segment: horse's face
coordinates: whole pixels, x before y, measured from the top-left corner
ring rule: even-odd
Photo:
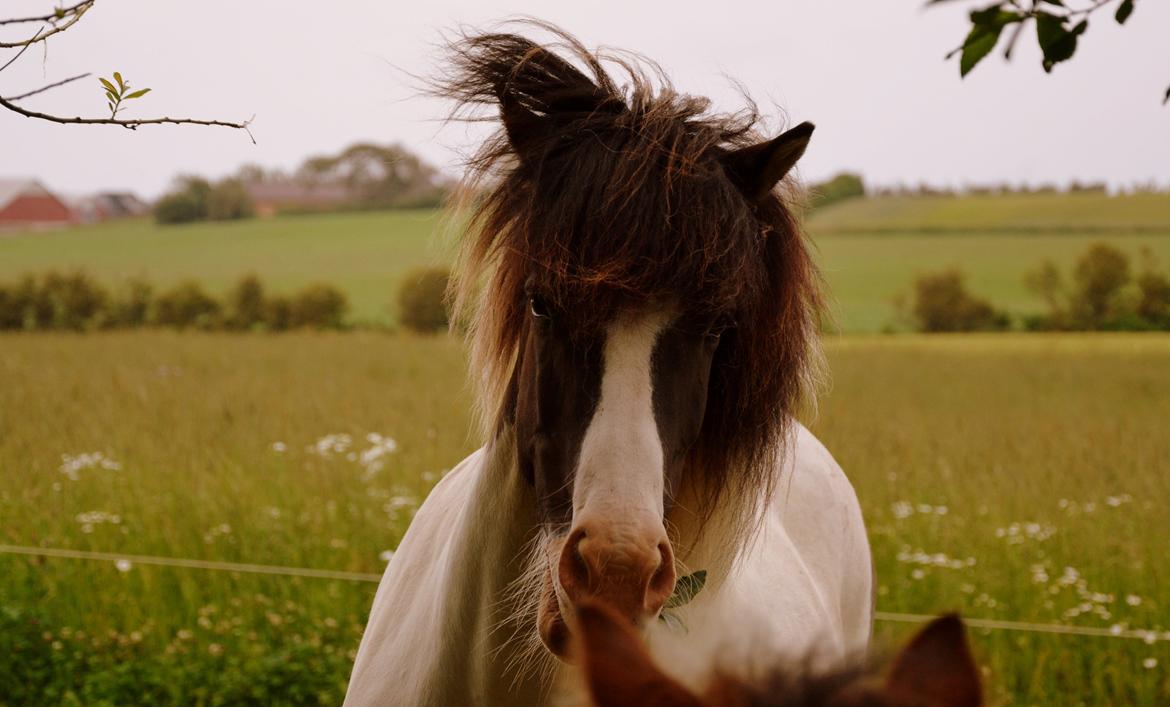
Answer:
[[[522,471],[536,490],[540,516],[548,530],[547,567],[538,619],[541,637],[552,652],[564,655],[573,606],[586,599],[602,599],[619,610],[634,624],[656,615],[672,592],[675,582],[674,555],[663,519],[680,484],[687,451],[702,429],[710,372],[721,335],[716,318],[686,316],[666,307],[632,308],[622,311],[596,332],[575,331],[566,306],[556,306],[530,286],[526,303],[527,334],[517,372],[515,423]]]
[[[454,49],[455,75],[442,91],[468,105],[497,108],[503,130],[473,157],[473,207],[456,302],[477,301],[472,355],[482,371],[492,428],[515,432],[519,467],[535,491],[543,537],[537,624],[546,647],[563,657],[573,625],[574,607],[589,599],[603,600],[634,626],[656,615],[675,588],[675,560],[665,518],[676,495],[700,521],[712,517],[716,504],[742,502],[729,516],[750,517],[757,492],[769,489],[776,451],[812,365],[818,297],[814,268],[792,213],[774,189],[804,153],[814,128],[806,122],[770,140],[752,141],[755,114],[736,117],[706,115],[707,101],[653,86],[649,74],[618,58],[629,82],[624,88],[604,71],[601,60],[570,37],[552,30],[572,59],[516,35],[493,34],[470,38]],[[521,601],[536,599],[521,582]],[[735,324],[720,339],[720,322]]]

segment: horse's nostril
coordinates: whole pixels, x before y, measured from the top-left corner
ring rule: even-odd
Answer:
[[[588,561],[582,550],[582,543],[585,539],[587,534],[583,528],[579,528],[571,533],[567,540],[565,549],[562,553],[560,572],[561,585],[572,600],[588,588],[590,580],[590,570]]]
[[[663,541],[658,544],[659,564],[652,576],[647,587],[646,604],[656,612],[673,592],[676,579],[673,556],[669,542]]]

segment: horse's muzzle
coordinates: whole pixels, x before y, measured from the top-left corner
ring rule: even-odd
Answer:
[[[552,652],[565,658],[575,605],[587,602],[603,604],[632,625],[639,626],[647,619],[656,616],[673,591],[676,578],[672,548],[661,522],[640,524],[591,523],[577,522],[561,547],[556,565],[558,591],[546,585],[538,623],[542,639]]]

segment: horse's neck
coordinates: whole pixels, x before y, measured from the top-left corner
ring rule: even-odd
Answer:
[[[735,565],[758,538],[761,516],[764,509],[764,498],[754,499],[758,505],[747,508],[734,502],[746,500],[723,496],[707,517],[701,518],[692,510],[700,507],[699,494],[693,487],[685,485],[676,499],[676,504],[670,518],[680,575],[702,570],[706,572],[708,594],[718,590],[731,574]]]
[[[542,688],[535,678],[520,679],[516,669],[528,635],[513,635],[525,630],[513,619],[509,591],[528,566],[526,549],[537,528],[534,497],[517,470],[514,436],[506,430],[488,446],[482,466],[454,534],[444,595],[435,599],[442,603],[439,654],[428,695],[427,704],[536,704]]]

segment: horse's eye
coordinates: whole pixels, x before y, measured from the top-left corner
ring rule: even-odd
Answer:
[[[529,301],[530,311],[533,316],[538,319],[548,319],[550,316],[546,305],[540,297],[534,295],[529,297]]]

